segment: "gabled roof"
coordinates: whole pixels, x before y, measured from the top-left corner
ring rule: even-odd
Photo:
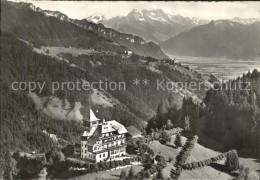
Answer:
[[[85,131],[82,136],[89,136],[88,143],[88,144],[92,145],[96,144],[96,141],[100,138],[98,137],[102,137],[102,134],[110,132],[117,132],[118,134],[122,134],[127,133],[127,131],[125,127],[121,124],[114,120],[111,120],[98,125],[94,132],[92,133],[88,133],[90,132]]]
[[[117,134],[122,134],[127,133],[127,131],[125,127],[121,124],[114,120],[110,120],[112,121],[108,121],[102,124],[102,133],[106,133],[116,131],[119,133]]]
[[[102,125],[98,125],[95,131],[91,137],[90,135],[90,138],[88,140],[88,144],[93,145],[94,145],[99,138],[100,137],[102,136],[101,129],[102,131]]]
[[[90,111],[90,122],[95,121],[101,120],[97,118],[91,108]]]
[[[128,126],[130,127],[126,127],[126,128],[128,132],[128,135],[129,133],[132,137],[135,136],[142,135],[143,133],[134,126]]]

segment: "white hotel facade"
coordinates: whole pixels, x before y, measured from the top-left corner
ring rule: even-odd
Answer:
[[[118,157],[124,156],[126,153],[126,146],[125,135],[127,132],[126,128],[121,124],[114,120],[108,121],[102,121],[96,117],[92,110],[90,108],[90,118],[86,122],[87,128],[81,137],[81,158],[92,160],[96,162],[106,161],[111,160]]]

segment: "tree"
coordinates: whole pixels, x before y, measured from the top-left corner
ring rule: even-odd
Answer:
[[[170,119],[167,120],[166,129],[169,129],[173,128],[173,125]]]
[[[166,167],[167,163],[164,156],[161,155],[157,155],[155,158],[155,159],[157,162],[157,167],[158,171],[161,171]]]
[[[122,180],[126,179],[126,171],[124,170],[122,170],[120,174],[120,180]]]
[[[162,139],[166,142],[170,142],[171,141],[171,137],[167,132],[163,132],[162,135]]]
[[[148,179],[151,177],[151,173],[149,169],[144,173],[144,177]]]
[[[68,145],[65,147],[61,149],[63,150],[61,150],[63,154],[67,157],[69,157],[73,156],[74,152],[74,146],[72,145]]]
[[[176,135],[176,137],[174,143],[176,147],[177,148],[182,146],[181,137],[179,133]]]
[[[131,167],[128,174],[128,178],[131,179],[133,178],[135,173],[133,169],[133,167]]]
[[[20,153],[21,152],[17,151],[13,153],[12,158],[13,158],[17,161],[18,161],[20,157]]]
[[[46,155],[46,157],[50,165],[51,164],[59,161],[63,161],[64,159],[64,155],[60,150],[55,147],[53,147]]]
[[[164,179],[162,173],[162,172],[163,171],[159,170],[157,175],[157,179]]]
[[[7,150],[5,154],[4,170],[4,174],[3,175],[4,179],[8,179],[12,180],[14,176],[16,176],[18,171],[16,167],[17,162],[16,161],[16,160],[12,158],[10,152]]]
[[[238,156],[236,151],[234,151],[234,153],[227,154],[227,156],[225,164],[226,168],[229,172],[233,171],[238,170],[239,166],[239,161]]]
[[[186,131],[190,131],[190,117],[188,116],[186,116],[184,120],[184,130]]]
[[[158,104],[157,111],[157,118],[160,119],[161,119],[163,111],[163,102],[161,102]],[[160,120],[159,119],[159,121],[160,121]]]

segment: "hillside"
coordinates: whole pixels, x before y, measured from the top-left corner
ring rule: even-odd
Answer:
[[[193,27],[203,24],[207,23],[209,21],[201,19],[185,17],[180,15],[173,15],[165,13],[162,9],[150,10],[138,10],[134,9],[125,16],[119,17],[115,17],[110,19],[106,19],[103,17],[97,18],[96,16],[86,18],[90,21],[97,23],[101,23],[108,27],[112,28],[120,32],[129,33],[137,35],[144,38],[147,41],[152,41],[156,43],[160,43],[180,33],[180,32],[184,32],[188,30]]]
[[[144,56],[162,59],[169,58],[163,52],[159,46],[152,42],[147,42],[140,37],[129,34],[121,33],[113,29],[104,27],[102,24],[97,24],[91,23],[86,20],[75,20],[57,11],[42,10],[29,3],[10,3],[3,3],[4,7],[3,15],[12,18],[12,21],[3,21],[3,29],[7,31],[16,33],[18,37],[27,36],[24,40],[28,41],[36,45],[66,46],[69,47],[91,48],[100,49],[107,51],[119,52],[123,52],[128,49],[137,54]],[[24,24],[26,24],[21,31],[16,31]],[[46,28],[43,26],[51,27],[53,28]],[[71,42],[67,40],[71,38]]]
[[[222,170],[217,168],[217,166],[207,166],[205,167],[199,168],[195,170],[183,170],[179,178],[180,179],[230,179],[235,178],[227,173],[222,171]],[[159,155],[163,156],[167,161],[170,157],[174,159],[170,162],[167,162],[166,166],[162,172],[164,179],[170,178],[170,171],[174,168],[173,164],[175,163],[175,158],[180,152],[181,148],[176,149],[168,146],[164,145],[157,141],[154,141],[146,145],[148,145],[154,152],[154,156]],[[113,179],[118,179],[122,170],[129,171],[130,167],[125,167],[121,168],[117,168],[112,170],[99,171],[98,173],[93,173],[85,174],[79,171],[69,175],[73,176],[68,179],[90,179],[90,180],[106,178]],[[192,151],[188,159],[188,162],[192,162],[204,160],[215,156],[221,154],[220,152],[217,152],[204,147],[199,144],[195,144],[195,146]],[[260,165],[258,161],[254,159],[239,158],[239,163],[245,167],[245,168],[249,168],[249,172],[248,179],[258,179],[259,177],[258,171],[260,170]],[[132,165],[133,169],[136,174],[144,169],[143,165]],[[223,159],[217,163],[221,167],[224,163]],[[156,173],[155,175],[144,179],[152,179],[156,178]],[[175,140],[174,134],[172,140],[169,144],[173,144],[174,139]],[[185,137],[182,137],[182,142],[185,143],[186,139]],[[63,173],[63,177],[68,177],[66,176],[70,174]]]
[[[164,53],[158,45],[151,41],[149,42],[138,36],[131,34],[121,33],[115,30],[110,28],[106,28],[103,24],[99,24],[91,23],[86,20],[75,20],[74,23],[85,29],[90,30],[108,39],[110,39],[117,43],[126,47],[132,51],[133,52],[139,55],[151,57],[159,59],[168,59],[168,56],[164,54]]]
[[[112,41],[100,36],[95,33],[91,31],[85,30],[69,22],[63,21],[54,17],[50,16],[46,16],[42,13],[35,10],[28,4],[23,5],[22,3],[5,2],[1,2],[2,8],[2,12],[3,20],[1,26],[1,30],[3,31],[12,33],[21,39],[22,39],[31,43],[36,47],[43,46],[60,46],[73,47],[89,49],[89,48],[96,49],[100,48],[107,51],[114,51],[112,52],[128,50],[127,48],[118,45],[114,45]]]
[[[189,31],[182,33],[159,44],[165,52],[171,54],[176,55],[187,56],[210,57],[226,57],[236,59],[253,59],[259,56],[258,39],[255,37],[258,37],[260,28],[260,23],[256,22],[252,24],[240,24],[232,21],[226,20],[219,20],[215,21],[211,21],[209,24],[198,26],[193,28]]]
[[[182,172],[180,178],[181,179],[230,179],[233,177],[228,174],[212,167],[208,166],[206,167],[200,168],[195,170],[183,171]],[[221,154],[220,153],[204,147],[203,146],[199,144],[195,144],[195,146],[191,153],[190,157],[188,158],[188,162],[192,162],[199,161],[216,156],[216,155]],[[166,159],[170,157],[174,157],[173,159],[177,156],[180,150],[180,148],[176,149],[169,147],[158,142],[154,142],[149,145],[153,150],[154,150],[155,154],[160,154],[166,157]],[[250,170],[249,179],[258,179],[259,177],[258,171],[260,168],[259,162],[258,162],[253,159],[239,158],[240,163],[249,168]],[[165,178],[170,177],[170,172],[173,167],[174,161],[174,159],[171,163],[167,162],[167,167],[163,170],[163,174]],[[175,136],[173,136],[172,141],[168,144],[174,144]],[[182,142],[185,143],[186,139],[185,137],[182,137]],[[225,162],[221,161],[220,160],[219,164],[223,164]]]
[[[207,147],[220,150],[225,150],[235,148],[242,155],[246,157],[258,157],[259,147],[259,139],[258,132],[259,134],[260,111],[260,73],[256,69],[252,72],[249,72],[238,78],[230,81],[221,85],[226,88],[220,89],[220,88],[208,91],[204,100],[205,104],[205,114],[204,118],[200,119],[204,125],[203,131],[205,135],[201,137],[211,138],[213,140],[204,140],[203,142]],[[223,146],[215,145],[214,141]]]
[[[16,37],[13,34],[2,32],[2,39],[1,43],[3,63],[2,71],[3,76],[1,96],[2,101],[5,105],[1,110],[3,115],[2,120],[3,121],[1,134],[2,144],[9,144],[11,149],[18,149],[29,152],[32,149],[36,149],[40,152],[46,152],[53,146],[53,142],[43,131],[57,135],[57,137],[67,141],[78,142],[79,134],[82,134],[82,117],[88,118],[85,112],[91,103],[94,108],[99,110],[99,117],[107,119],[115,119],[126,126],[132,125],[141,128],[145,122],[153,116],[160,101],[164,100],[175,103],[169,103],[168,106],[173,106],[180,107],[184,95],[193,97],[195,101],[200,101],[205,94],[205,91],[198,91],[193,94],[188,90],[183,90],[178,92],[174,92],[162,90],[156,91],[156,79],[170,81],[184,81],[188,80],[197,81],[207,81],[208,76],[201,76],[197,73],[187,69],[179,64],[174,64],[163,63],[155,59],[134,55],[129,57],[114,53],[108,53],[101,51],[97,51],[93,49],[89,50],[61,47],[36,47],[31,43]],[[53,94],[50,86],[52,82],[76,82],[76,80],[94,82],[92,81],[106,80],[115,81],[124,81],[128,84],[126,91],[102,91],[98,90],[92,91],[72,91],[67,88],[60,89]],[[41,83],[46,82],[47,85],[40,94],[38,88],[29,93],[28,88],[23,91],[13,91],[11,88],[11,82],[37,82]],[[133,80],[140,77],[145,78],[150,80],[149,89],[144,85],[136,86],[132,84]],[[47,143],[38,143],[43,141]]]

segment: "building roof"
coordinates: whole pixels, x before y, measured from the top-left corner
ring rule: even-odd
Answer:
[[[110,120],[112,121],[108,121],[102,124],[102,133],[106,133],[116,131],[120,134],[128,133],[127,132],[127,131],[125,127],[121,124],[114,120]]]
[[[93,112],[91,108],[90,111],[90,122],[95,121],[101,120],[97,118]]]
[[[129,133],[132,137],[135,136],[142,135],[143,133],[134,126],[128,126],[130,127],[126,127],[126,128],[128,132],[128,135]]]
[[[89,139],[87,140],[88,142],[88,144],[94,145],[99,138],[100,137],[102,137],[102,134],[112,132],[117,132],[118,134],[122,134],[127,133],[127,131],[125,127],[121,124],[114,120],[110,120],[112,121],[103,122],[102,124],[99,124],[93,133],[94,134],[87,134],[87,132],[85,131],[82,136],[90,135]]]
[[[98,125],[98,126],[92,136],[90,136],[90,138],[88,140],[88,144],[94,145],[95,143],[96,145],[96,141],[100,138],[98,137],[101,137],[102,133],[101,134],[102,126],[103,125]]]

